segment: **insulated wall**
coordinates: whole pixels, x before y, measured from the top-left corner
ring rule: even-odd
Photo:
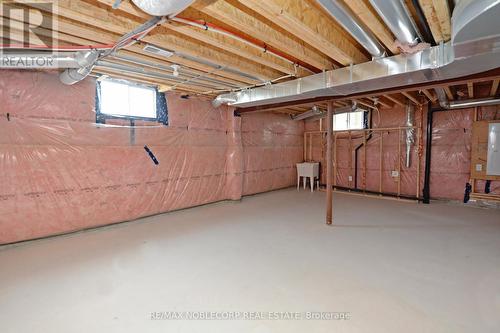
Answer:
[[[362,146],[358,151],[358,167],[355,166],[355,148],[361,145],[364,140],[362,134],[354,132],[350,139],[347,134],[339,134],[336,147],[337,161],[337,170],[336,183],[338,187],[355,188],[355,178],[357,173],[357,189],[378,192],[381,187],[383,193],[398,194],[398,177],[393,175],[393,171],[398,171],[398,163],[400,163],[401,179],[399,191],[401,195],[412,196],[417,196],[417,181],[420,185],[418,195],[422,196],[424,176],[426,137],[427,106],[423,105],[422,109],[416,108],[415,115],[415,124],[423,126],[420,149],[415,138],[411,156],[411,164],[408,169],[405,165],[405,131],[393,131],[375,132],[371,139],[369,137],[366,152],[366,173],[364,172],[365,162],[365,151]],[[431,155],[431,175],[430,179],[431,197],[435,199],[463,200],[465,186],[470,180],[470,160],[472,125],[474,118],[474,108],[460,110],[435,112],[433,116],[433,137]],[[406,113],[404,107],[396,106],[390,109],[384,108],[372,113],[374,128],[394,128],[406,126]],[[325,164],[326,140],[319,135],[315,135],[312,142],[312,150],[308,150],[308,158]],[[500,119],[499,106],[479,107],[477,111],[479,120]],[[319,121],[306,122],[306,131],[317,131],[319,127]],[[500,182],[491,182],[491,193],[500,193]],[[479,181],[476,186],[479,191],[484,187],[484,182]],[[326,182],[325,168],[322,168],[322,183]],[[380,163],[380,151],[382,151],[382,163]],[[420,163],[418,163],[419,157],[419,150],[421,156]],[[382,165],[382,178],[379,177]]]
[[[292,121],[288,115],[264,113],[242,114],[242,137],[244,161],[243,194],[246,195],[269,191],[293,185],[296,181],[296,164],[302,161],[304,121]]]
[[[242,117],[233,117],[233,110],[227,107],[214,109],[209,100],[193,98],[185,99],[176,94],[168,94],[169,126],[148,122],[137,122],[132,128],[128,122],[116,121],[103,125],[95,125],[95,81],[89,78],[73,86],[61,85],[56,73],[3,70],[0,79],[0,171],[0,244],[8,243],[90,228],[227,199],[236,200],[241,198],[242,193],[252,193],[291,185],[294,181],[277,172],[271,174],[271,179],[255,178],[250,182],[245,180],[244,165],[259,165],[253,158],[266,159],[267,155],[245,155],[245,148],[257,142],[281,142],[279,133],[270,141],[262,136],[271,133],[254,126],[266,123],[266,115]],[[269,115],[269,129],[277,128],[286,133],[302,129],[290,120]],[[284,145],[274,151],[288,161],[295,159],[295,154]],[[155,165],[145,150],[146,144],[159,160],[159,165]],[[242,123],[244,128],[254,128],[242,137],[241,129]]]

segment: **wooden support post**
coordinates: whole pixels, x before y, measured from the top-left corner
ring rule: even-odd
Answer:
[[[422,131],[421,133],[421,128],[420,126],[417,130],[417,150],[416,148],[417,156],[416,177],[416,197],[419,198],[420,196],[420,178],[421,158],[421,139]],[[423,115],[421,111],[421,113],[421,118]]]
[[[313,161],[313,134],[310,134],[309,141],[309,161]]]
[[[349,157],[348,162],[349,174],[348,178],[349,188],[352,188],[353,174],[352,164],[353,148],[352,135],[351,130],[348,131],[349,143]]]
[[[398,193],[398,198],[401,194],[401,155],[402,151],[401,146],[401,129],[399,129],[398,132],[398,163],[397,167],[398,173],[398,179],[397,183]]]
[[[363,141],[364,157],[363,176],[363,190],[366,191],[367,179],[367,138],[366,131],[364,131],[363,134]]]
[[[333,171],[332,164],[332,144],[333,122],[333,114],[334,106],[333,102],[328,102],[327,113],[327,150],[326,154],[327,172],[327,184],[326,223],[327,225],[331,225],[333,222],[333,196],[332,175]]]
[[[380,170],[379,177],[379,193],[382,193],[383,187],[383,145],[383,132],[380,132],[380,148],[379,146],[380,151],[380,155],[379,166]]]
[[[334,132],[333,135],[334,142],[333,143],[334,147],[333,156],[333,182],[334,188],[337,184],[337,136]]]

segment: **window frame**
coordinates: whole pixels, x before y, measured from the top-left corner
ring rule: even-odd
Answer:
[[[96,99],[95,103],[96,117],[96,123],[105,124],[107,119],[114,120],[126,120],[131,122],[132,125],[135,120],[142,121],[158,122],[168,126],[168,107],[166,101],[166,97],[164,93],[158,91],[157,87],[149,85],[141,84],[121,79],[107,78],[104,80],[96,80]],[[102,96],[101,83],[103,82],[112,82],[125,85],[153,90],[155,93],[155,109],[156,117],[148,117],[121,115],[110,115],[101,111]],[[164,103],[165,113],[164,117],[160,114],[159,105],[160,103]]]
[[[332,120],[332,126],[333,132],[343,132],[352,131],[363,130],[368,129],[368,111],[364,110],[355,110],[357,111],[352,111],[335,114],[333,115]],[[357,113],[358,112],[362,112],[363,114],[363,124],[362,128],[353,129],[349,128],[345,129],[335,129],[335,117],[336,115]]]

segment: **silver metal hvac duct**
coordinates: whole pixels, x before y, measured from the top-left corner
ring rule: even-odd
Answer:
[[[319,107],[315,105],[315,106],[312,107],[310,111],[305,112],[298,115],[292,116],[292,119],[296,121],[303,120],[311,117],[320,116],[324,114],[324,111],[319,108]]]
[[[139,67],[130,66],[106,61],[100,60],[96,62],[96,67],[111,69],[123,72],[139,74],[147,77],[174,81],[181,84],[183,83],[184,79],[178,77],[178,76],[149,71]],[[190,82],[191,85],[197,86],[214,89],[214,84],[198,82]]]
[[[373,7],[399,41],[409,45],[416,45],[419,40],[419,32],[406,7],[403,0],[369,0]]]
[[[364,63],[309,76],[295,80],[273,85],[250,89],[242,92],[222,95],[219,99],[236,100],[230,104],[241,108],[246,107],[324,97],[338,97],[411,85],[445,80],[479,73],[500,67],[500,0],[462,0],[455,9],[452,19],[452,41],[409,55],[400,55],[378,59]]]
[[[79,67],[77,68],[69,68],[65,70],[60,74],[60,78],[61,82],[67,85],[72,85],[82,80],[89,75],[92,71],[98,58],[100,53],[96,49],[91,51],[80,51],[75,54],[75,60]]]
[[[110,55],[112,58],[124,61],[133,64],[141,66],[153,68],[162,70],[173,74],[173,68],[170,66],[166,66],[153,62],[148,61],[138,58],[131,56],[119,54]],[[239,85],[223,81],[206,76],[208,74],[197,74],[180,68],[179,73],[191,79],[195,79],[197,81],[203,81],[218,84],[218,85],[232,88],[236,89],[240,87]]]
[[[339,0],[317,0],[320,5],[341,25],[371,54],[373,58],[385,57],[386,53],[384,48],[371,31],[369,31],[363,23],[358,19],[354,13]]]
[[[135,5],[145,12],[151,15],[156,16],[174,16],[182,11],[192,4],[195,0],[132,0]]]
[[[312,110],[303,113],[292,117],[293,120],[318,120],[326,117],[326,112],[320,109],[316,106],[313,106]],[[333,113],[334,115],[338,114],[354,112],[361,111],[365,112],[366,110],[359,108],[357,102],[353,102],[352,105],[349,105],[333,109]]]
[[[437,88],[435,89],[438,99],[441,108],[450,110],[468,108],[492,105],[496,105],[500,104],[500,98],[492,98],[472,99],[456,101],[449,101],[445,92],[443,88]]]
[[[406,129],[406,168],[409,168],[411,165],[411,150],[412,146],[415,142],[415,129],[413,128],[410,128]],[[408,102],[406,106],[406,126],[409,127],[413,127],[415,123],[415,110],[413,104],[412,104]]]
[[[90,51],[80,51],[73,53],[50,54],[45,52],[29,53],[9,53],[5,52],[0,55],[0,68],[23,69],[51,69],[66,68],[60,75],[60,79],[64,84],[71,85],[82,80],[92,71],[95,62],[99,56],[99,50],[92,50]]]

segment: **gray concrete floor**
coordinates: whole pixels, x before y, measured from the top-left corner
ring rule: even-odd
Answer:
[[[0,249],[0,332],[9,332],[347,332],[500,332],[500,211],[439,203],[427,206],[339,194],[335,194],[335,227],[324,226],[324,194],[289,189],[246,198],[240,203],[225,202],[144,219],[103,229],[33,242]],[[151,313],[169,311],[220,312],[288,312],[349,312],[350,320],[191,320],[150,320]]]

